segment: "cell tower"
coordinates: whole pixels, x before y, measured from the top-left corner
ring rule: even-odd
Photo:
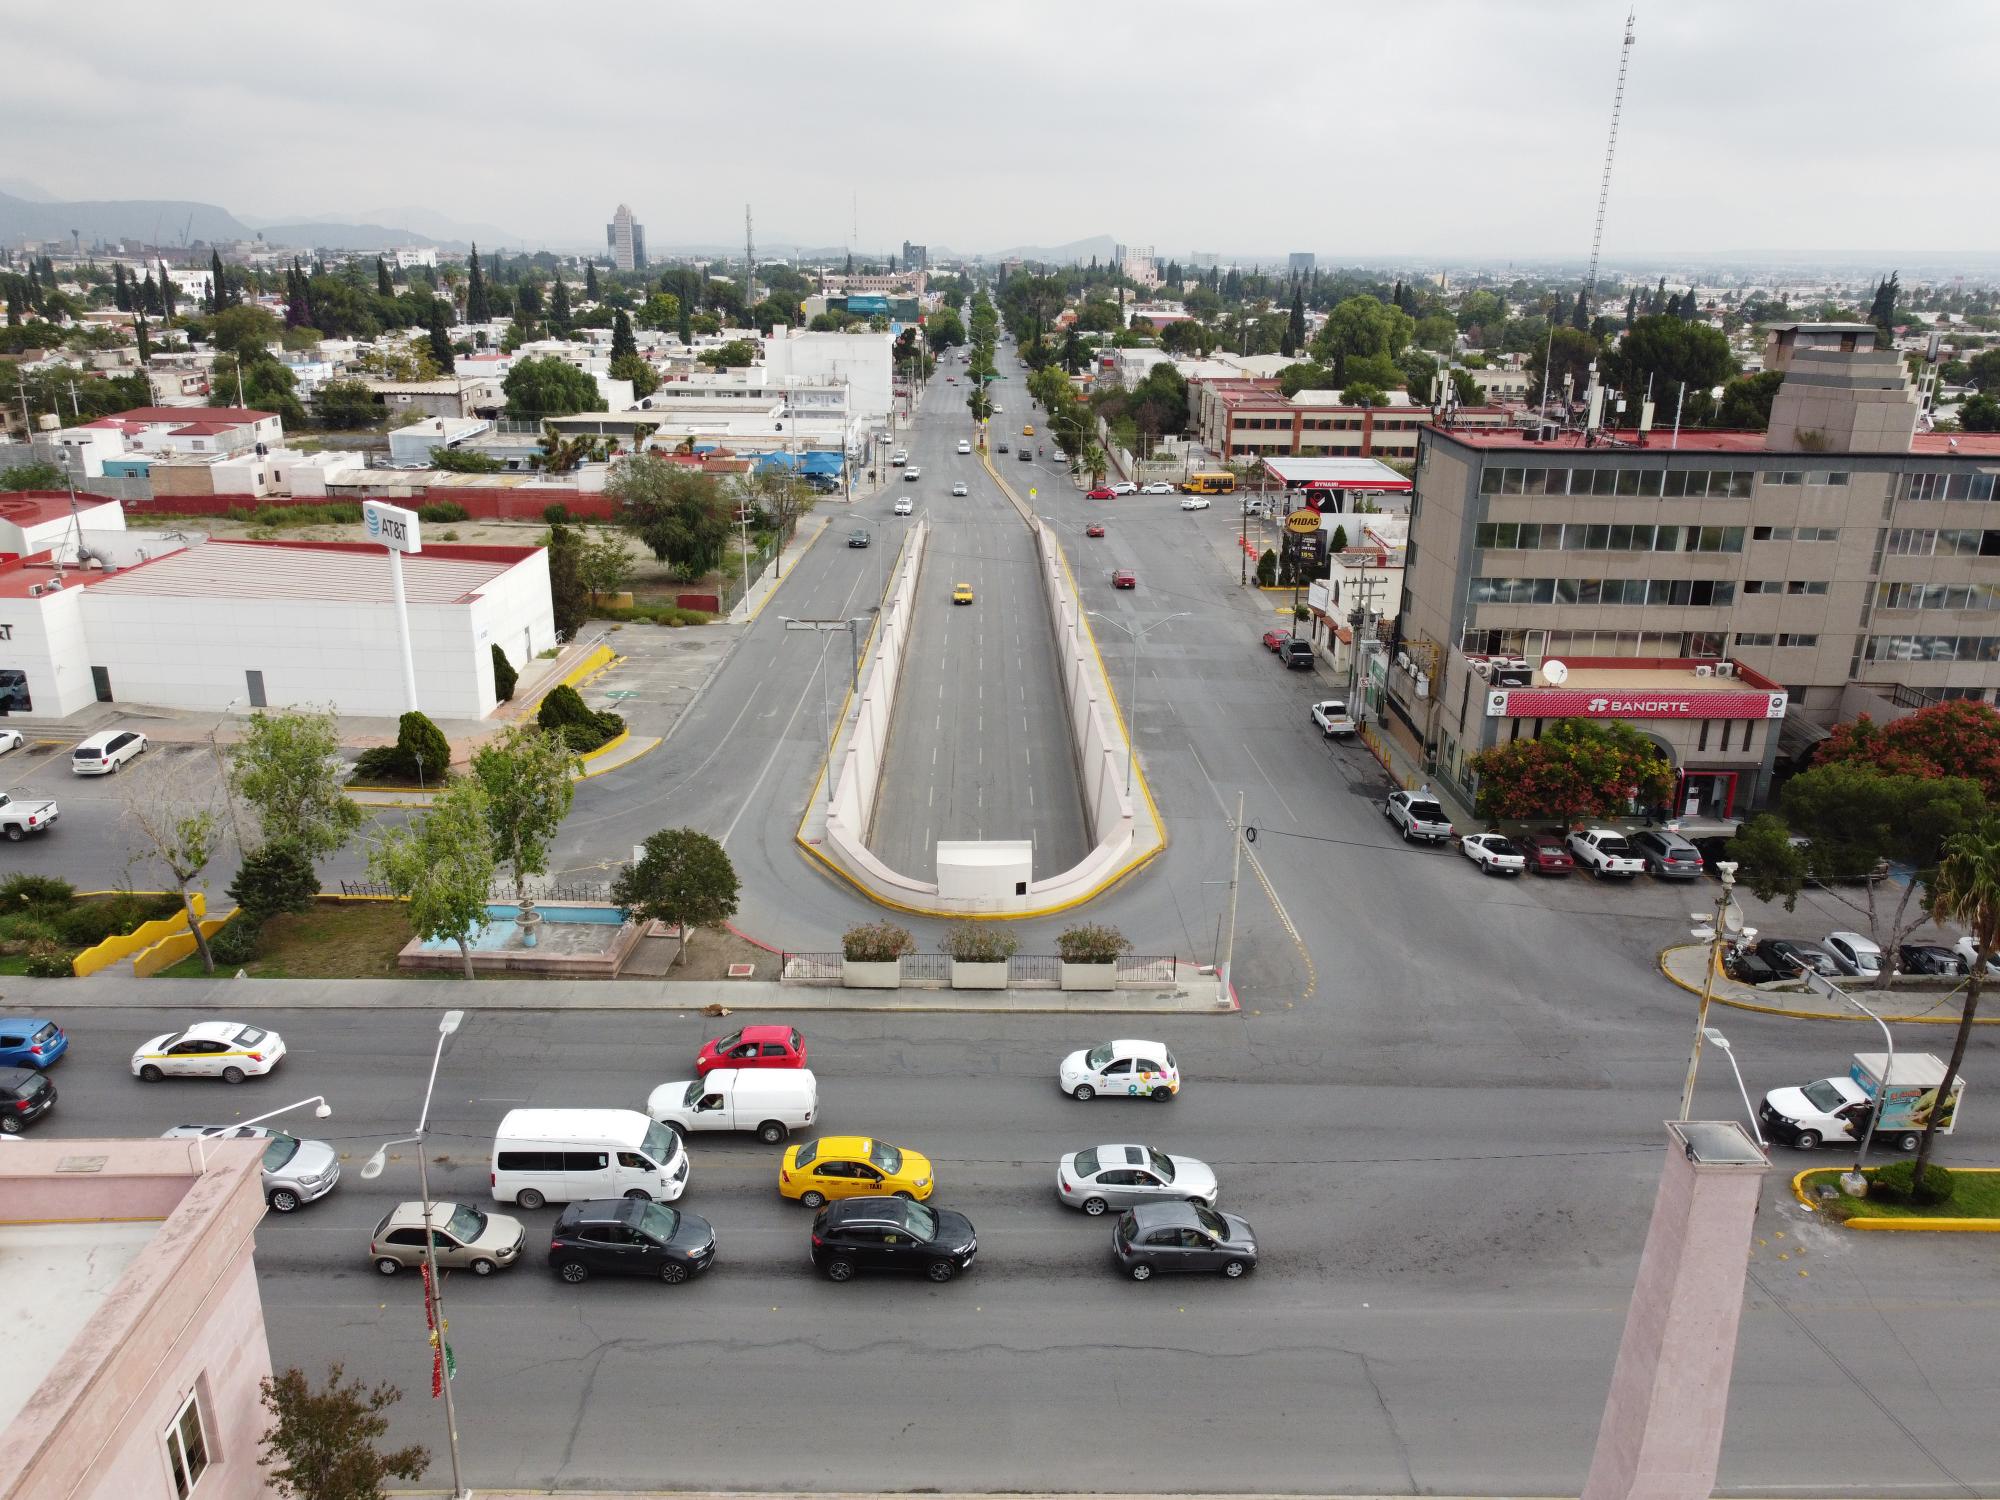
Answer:
[[[1636,9],[1628,11],[1621,53],[1606,153],[1604,160],[1592,245],[1584,294],[1587,300],[1594,302],[1598,273],[1602,236],[1630,56],[1635,40],[1634,28]]]
[[[745,309],[746,313],[755,306],[755,261],[751,206],[746,204],[745,215],[746,237],[746,272]]]

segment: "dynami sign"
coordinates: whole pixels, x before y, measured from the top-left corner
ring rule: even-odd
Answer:
[[[1783,691],[1708,690],[1629,693],[1537,688],[1533,689],[1494,689],[1487,692],[1486,716],[1520,718],[1726,719],[1731,720],[1783,719],[1789,696]]]

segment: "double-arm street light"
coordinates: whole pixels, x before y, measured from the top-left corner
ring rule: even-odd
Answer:
[[[1762,1134],[1757,1115],[1733,1052],[1733,1047],[1724,1034],[1713,1028],[1706,1028],[1704,1034],[1708,1042],[1724,1053],[1730,1064],[1749,1118],[1750,1126],[1760,1148],[1767,1148],[1768,1144]]]
[[[360,1169],[361,1178],[372,1181],[383,1172],[389,1146],[412,1143],[416,1145],[424,1230],[426,1299],[428,1319],[438,1345],[436,1358],[442,1367],[441,1392],[444,1404],[452,1479],[451,1500],[462,1500],[466,1493],[462,1482],[441,1284],[435,1258],[435,1228],[432,1222],[433,1205],[428,1185],[425,1143],[430,1105],[445,1042],[459,1028],[464,1016],[463,1010],[449,1010],[440,1018],[437,1044],[415,1135],[385,1142]]]
[[[1747,941],[1755,938],[1756,929],[1743,927],[1741,910],[1734,904],[1733,895],[1737,865],[1732,862],[1718,862],[1716,866],[1721,882],[1714,913],[1692,913],[1692,918],[1698,925],[1691,929],[1691,935],[1708,945],[1707,971],[1701,997],[1690,1058],[1677,1118],[1683,1121],[1689,1120],[1703,1040],[1708,1035],[1707,1018],[1724,950],[1737,934]]]
[[[1866,1193],[1866,1180],[1863,1170],[1890,1081],[1894,1074],[1895,1047],[1892,1034],[1882,1017],[1829,978],[1808,967],[1802,974],[1809,989],[1845,1003],[1874,1021],[1884,1036],[1886,1052],[1883,1069],[1870,1104],[1868,1124],[1860,1143],[1853,1168],[1842,1177],[1842,1187],[1850,1196],[1859,1197]]]
[[[1085,611],[1091,618],[1113,626],[1126,633],[1133,641],[1133,659],[1130,689],[1125,717],[1128,743],[1127,768],[1125,791],[1129,798],[1133,788],[1133,768],[1136,758],[1136,724],[1139,663],[1143,640],[1151,631],[1180,618],[1188,617],[1192,611],[1182,611],[1171,614],[1137,631],[1102,612]]]

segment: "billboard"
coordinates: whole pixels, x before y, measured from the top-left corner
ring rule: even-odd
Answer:
[[[1722,690],[1602,691],[1548,688],[1490,689],[1486,695],[1486,714],[1490,717],[1533,718],[1713,719],[1748,720],[1785,718],[1789,694],[1781,691]]]

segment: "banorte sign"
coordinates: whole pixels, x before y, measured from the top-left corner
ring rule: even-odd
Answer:
[[[1605,692],[1571,689],[1531,688],[1527,689],[1492,689],[1487,692],[1486,714],[1490,717],[1533,718],[1706,719],[1747,720],[1784,718],[1789,698],[1784,691],[1724,690],[1694,690],[1675,692]]]

